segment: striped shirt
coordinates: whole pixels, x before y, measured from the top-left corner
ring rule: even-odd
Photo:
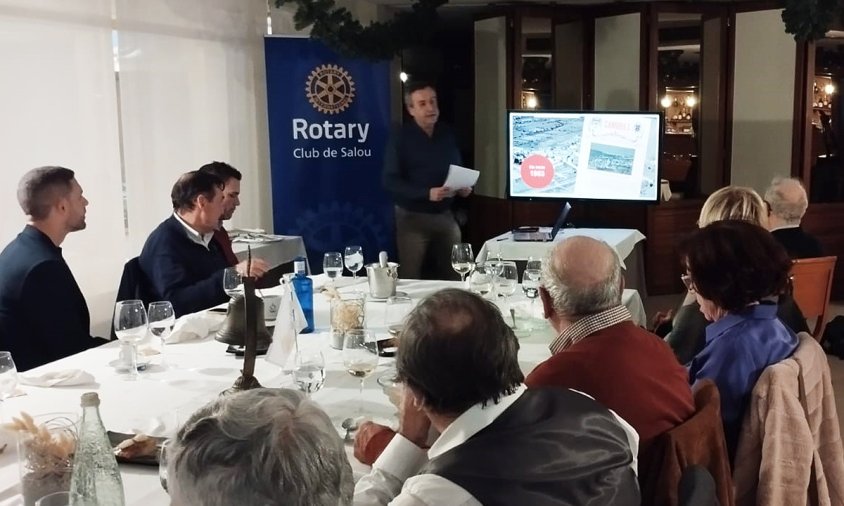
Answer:
[[[566,349],[580,341],[586,337],[594,333],[632,318],[631,314],[625,306],[621,305],[590,315],[580,319],[561,332],[555,340],[551,343],[549,347],[552,354],[558,353]]]

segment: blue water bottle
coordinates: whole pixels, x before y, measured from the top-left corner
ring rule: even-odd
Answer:
[[[292,280],[293,287],[307,322],[307,327],[300,333],[310,333],[314,331],[313,298],[313,282],[306,274],[306,261],[304,257],[297,257],[294,261],[294,276]]]

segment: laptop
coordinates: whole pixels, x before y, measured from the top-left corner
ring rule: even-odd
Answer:
[[[563,207],[559,216],[550,232],[540,230],[536,227],[523,228],[518,228],[512,231],[512,236],[514,241],[525,242],[533,241],[534,242],[540,242],[553,241],[559,231],[563,226],[571,210],[571,204],[566,202]]]

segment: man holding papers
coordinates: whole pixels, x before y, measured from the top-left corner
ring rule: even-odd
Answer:
[[[431,85],[422,83],[405,86],[404,98],[407,110],[414,121],[402,126],[392,137],[386,151],[383,178],[384,186],[395,200],[396,228],[401,277],[415,279],[457,279],[450,265],[450,255],[453,244],[461,242],[460,230],[451,209],[453,196],[467,197],[472,191],[471,186],[451,188],[446,185],[450,165],[459,165],[461,160],[455,136],[451,128],[438,122],[439,112],[436,93]],[[423,265],[432,267],[423,273]]]

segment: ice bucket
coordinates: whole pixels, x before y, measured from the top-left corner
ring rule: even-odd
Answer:
[[[398,270],[399,264],[394,262],[388,262],[387,266],[383,267],[378,263],[374,263],[366,265],[367,277],[370,289],[370,294],[373,298],[380,299],[385,299],[391,296],[395,295],[398,276]]]

